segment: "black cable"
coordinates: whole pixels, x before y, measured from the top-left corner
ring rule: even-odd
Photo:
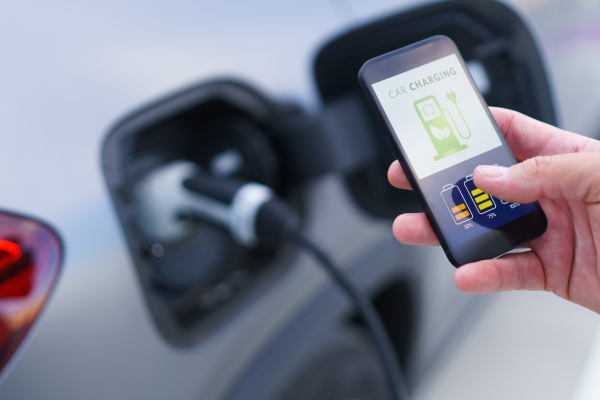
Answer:
[[[279,198],[275,197],[269,201],[263,204],[258,211],[255,220],[255,229],[257,237],[268,240],[276,240],[287,239],[295,242],[315,257],[323,266],[338,285],[346,294],[357,310],[371,334],[382,362],[393,400],[407,400],[408,396],[401,370],[394,348],[389,338],[386,330],[366,291],[358,281],[348,272],[337,266],[319,246],[314,243],[306,233],[302,230],[300,218],[288,204]]]
[[[315,257],[322,265],[337,284],[347,295],[358,311],[369,331],[382,361],[391,394],[393,400],[407,400],[408,396],[398,360],[393,346],[389,338],[386,330],[366,291],[358,281],[348,272],[337,266],[319,246],[314,243],[306,233],[302,230],[300,218],[288,204],[275,195],[269,200],[265,201],[254,212],[254,233],[257,239],[269,241],[290,240],[295,242]],[[242,189],[232,191],[222,182],[213,182],[214,178],[209,179],[205,177],[201,180],[197,179],[188,179],[185,183],[186,188],[199,194],[228,203],[223,207],[229,207],[230,198],[237,197]]]
[[[390,391],[394,400],[407,400],[408,396],[404,380],[402,375],[400,366],[396,356],[394,348],[390,340],[383,324],[368,295],[362,286],[352,275],[336,265],[321,248],[312,241],[304,231],[299,234],[290,236],[290,239],[296,242],[317,259],[354,304],[369,330],[374,341],[383,364]]]

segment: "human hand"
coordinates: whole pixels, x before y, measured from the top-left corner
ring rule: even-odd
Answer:
[[[544,235],[528,244],[532,251],[505,255],[497,259],[481,261],[465,265],[457,269],[454,275],[454,282],[459,289],[472,293],[486,293],[515,290],[545,290],[599,313],[600,312],[600,142],[586,137],[562,130],[507,109],[491,108],[492,113],[516,158],[525,161],[509,168],[492,166],[478,166],[473,174],[476,186],[493,196],[515,203],[529,203],[538,199],[548,218],[548,228]],[[412,214],[403,214],[397,217],[393,226],[394,235],[401,243],[421,245],[440,245],[424,213]],[[412,189],[399,164],[396,160],[390,167],[387,177],[393,186],[404,189]]]

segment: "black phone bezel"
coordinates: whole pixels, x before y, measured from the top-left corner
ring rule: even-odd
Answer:
[[[540,236],[547,230],[547,219],[539,203],[535,201],[536,210],[498,227],[457,246],[452,246],[436,217],[434,210],[430,207],[406,156],[382,107],[373,91],[371,85],[454,53],[459,61],[497,133],[512,162],[516,165],[517,161],[495,121],[483,97],[477,88],[458,49],[452,40],[446,36],[438,35],[368,60],[359,71],[359,83],[369,102],[376,112],[378,119],[385,129],[387,138],[423,209],[440,243],[450,262],[456,267],[476,261],[495,258]]]

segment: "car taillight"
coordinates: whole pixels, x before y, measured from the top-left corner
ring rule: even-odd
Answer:
[[[47,300],[58,275],[62,253],[62,246],[59,238],[55,231],[40,222],[17,215],[0,212],[0,374],[5,373],[6,367],[27,334]]]

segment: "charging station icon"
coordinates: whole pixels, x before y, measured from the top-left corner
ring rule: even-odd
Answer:
[[[434,162],[467,148],[469,147],[465,144],[461,145],[458,140],[447,117],[449,116],[457,130],[459,129],[449,111],[441,108],[435,95],[430,95],[415,101],[413,104],[429,137],[435,148],[438,154],[434,158]],[[450,90],[446,96],[456,107],[466,127],[469,131],[469,136],[463,136],[459,131],[458,133],[462,138],[467,139],[471,136],[471,132],[457,104],[456,93]]]

